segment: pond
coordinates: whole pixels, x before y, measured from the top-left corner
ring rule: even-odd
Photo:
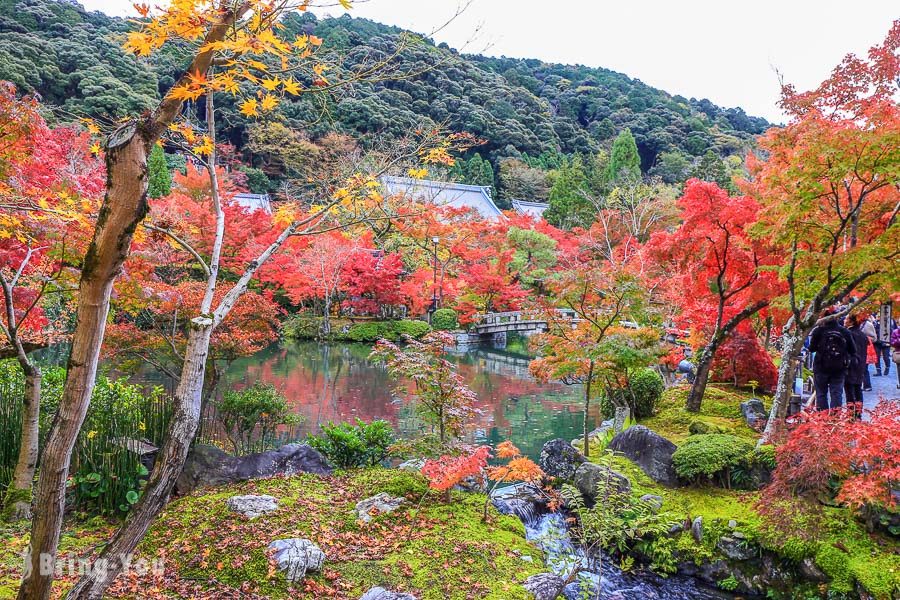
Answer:
[[[395,394],[396,386],[383,367],[367,360],[372,347],[360,344],[320,344],[315,342],[287,340],[249,357],[234,361],[224,375],[218,389],[240,388],[259,381],[275,385],[304,419],[299,431],[303,435],[317,432],[320,424],[343,421],[384,419],[390,422],[401,437],[411,437],[428,430],[428,426],[419,419],[413,405]],[[476,417],[467,441],[493,444],[509,439],[530,457],[537,458],[544,441],[558,437],[570,440],[580,436],[583,415],[580,386],[569,386],[558,383],[541,384],[529,375],[528,366],[531,359],[527,355],[496,348],[478,348],[451,356],[462,376],[478,397]],[[592,408],[592,423],[599,419],[599,412]]]

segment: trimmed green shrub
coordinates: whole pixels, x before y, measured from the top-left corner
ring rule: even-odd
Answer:
[[[295,315],[284,322],[281,327],[282,335],[288,338],[297,339],[313,339],[318,337],[320,333],[323,320],[322,317],[311,316],[307,315]]]
[[[678,476],[685,480],[694,481],[717,478],[724,487],[730,487],[731,468],[743,465],[748,454],[752,452],[753,447],[750,443],[732,435],[722,434],[701,434],[692,436],[683,442],[673,454],[672,459],[674,468]]]
[[[248,388],[240,391],[232,390],[226,391],[222,400],[216,404],[216,416],[231,443],[235,454],[240,455],[268,450],[277,444],[277,427],[284,425],[297,425],[301,420],[300,415],[293,413],[284,396],[272,385],[258,382]]]
[[[357,418],[355,425],[348,423],[335,424],[331,423],[322,427],[322,434],[309,436],[307,443],[325,456],[334,467],[342,469],[377,466],[389,456],[389,448],[395,441],[393,430],[387,421],[379,420],[367,423]]]
[[[442,331],[454,330],[458,328],[458,320],[456,311],[449,308],[442,308],[437,310],[436,310],[432,316],[432,329]]]
[[[657,371],[651,368],[644,368],[632,374],[626,387],[613,390],[609,396],[605,395],[601,397],[601,411],[605,419],[613,418],[616,406],[629,406],[632,414],[636,419],[651,417],[654,413],[665,388],[663,380]]]
[[[374,321],[355,324],[349,330],[346,336],[350,341],[368,343],[373,343],[381,339],[387,339],[391,341],[400,341],[404,334],[417,339],[430,332],[430,327],[425,321],[411,320],[403,320],[399,321]]]

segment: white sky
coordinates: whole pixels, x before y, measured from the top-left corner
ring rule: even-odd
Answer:
[[[748,114],[779,122],[777,69],[802,90],[817,85],[848,52],[862,54],[885,37],[893,19],[900,18],[900,7],[895,0],[762,0],[739,2],[716,0],[543,0],[474,0],[464,12],[433,38],[470,52],[582,64],[615,70],[671,93],[710,100],[724,107],[742,106]],[[425,33],[433,32],[457,11],[457,0],[371,0],[357,2],[351,14]],[[86,8],[119,15],[133,15],[130,0],[82,0]],[[315,11],[322,14],[341,14],[340,7]]]

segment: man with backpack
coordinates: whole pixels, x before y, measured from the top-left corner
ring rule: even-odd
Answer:
[[[812,331],[809,348],[814,353],[813,370],[817,409],[822,411],[842,406],[844,382],[852,359],[858,352],[853,337],[847,329],[840,325],[833,316],[836,312],[835,307],[825,310],[824,321]]]

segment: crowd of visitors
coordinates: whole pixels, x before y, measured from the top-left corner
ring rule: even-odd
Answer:
[[[861,414],[864,392],[873,391],[869,364],[875,365],[875,377],[890,376],[892,362],[898,379],[896,388],[900,391],[900,329],[894,319],[888,320],[891,330],[889,335],[881,336],[881,324],[876,315],[868,315],[863,312],[854,312],[841,319],[838,315],[843,312],[842,306],[829,308],[824,314],[822,323],[813,330],[808,341],[808,349],[814,356],[812,366],[817,410],[825,410],[842,406],[846,396],[846,404],[855,408],[857,414]]]

